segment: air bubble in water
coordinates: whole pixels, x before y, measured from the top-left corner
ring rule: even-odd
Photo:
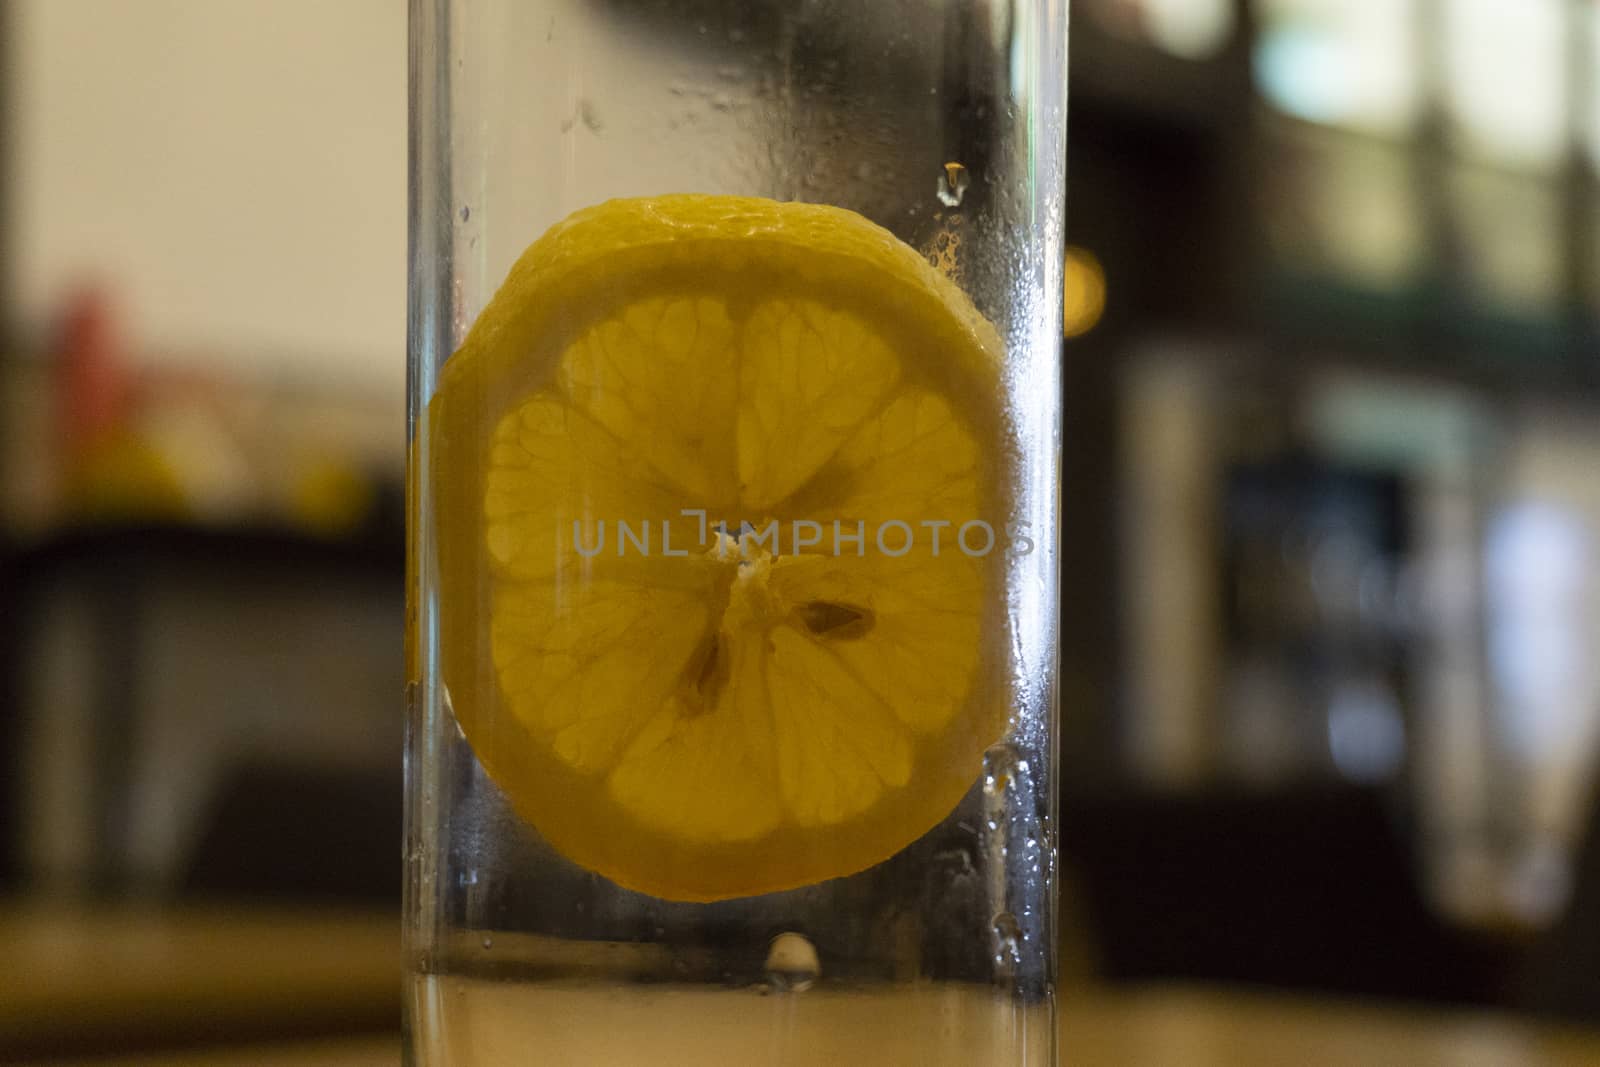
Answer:
[[[1004,971],[1014,971],[1020,960],[1023,935],[1020,924],[1015,915],[1008,911],[1003,911],[995,915],[992,924],[995,949],[994,962]]]
[[[820,975],[820,961],[814,945],[804,935],[786,931],[772,940],[764,965],[765,977],[769,990],[780,992],[801,992],[809,989]]]
[[[958,162],[946,162],[937,185],[937,196],[941,203],[949,207],[955,207],[960,205],[971,181],[969,173],[964,165]]]

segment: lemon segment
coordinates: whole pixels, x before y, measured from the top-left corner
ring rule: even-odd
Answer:
[[[804,483],[877,407],[899,377],[899,359],[880,335],[854,314],[829,308],[816,301],[790,300],[766,303],[754,309],[747,320],[741,347],[744,354],[739,391],[737,450],[742,506],[751,514],[766,514]]]

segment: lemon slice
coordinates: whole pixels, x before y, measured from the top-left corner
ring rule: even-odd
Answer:
[[[845,209],[740,198],[687,195],[611,202],[572,215],[527,249],[443,372],[430,409],[438,561],[441,672],[459,725],[485,768],[519,813],[564,855],[626,887],[671,899],[705,901],[781,890],[852,873],[887,859],[947,816],[976,779],[983,751],[1004,730],[1002,548],[991,542],[1003,514],[999,336],[954,284],[886,231]]]

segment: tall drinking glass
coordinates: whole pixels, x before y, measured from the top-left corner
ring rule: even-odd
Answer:
[[[1054,1062],[1056,557],[1066,0],[412,0],[407,822],[404,865],[410,1064],[1029,1064]]]

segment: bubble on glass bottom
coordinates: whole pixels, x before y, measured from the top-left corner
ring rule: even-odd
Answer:
[[[768,989],[778,992],[801,992],[810,989],[821,973],[820,959],[814,946],[804,935],[786,931],[774,938],[770,946],[764,966],[764,975]]]
[[[936,188],[937,196],[941,203],[948,207],[956,207],[960,205],[971,182],[970,174],[962,163],[952,161],[945,163]]]

